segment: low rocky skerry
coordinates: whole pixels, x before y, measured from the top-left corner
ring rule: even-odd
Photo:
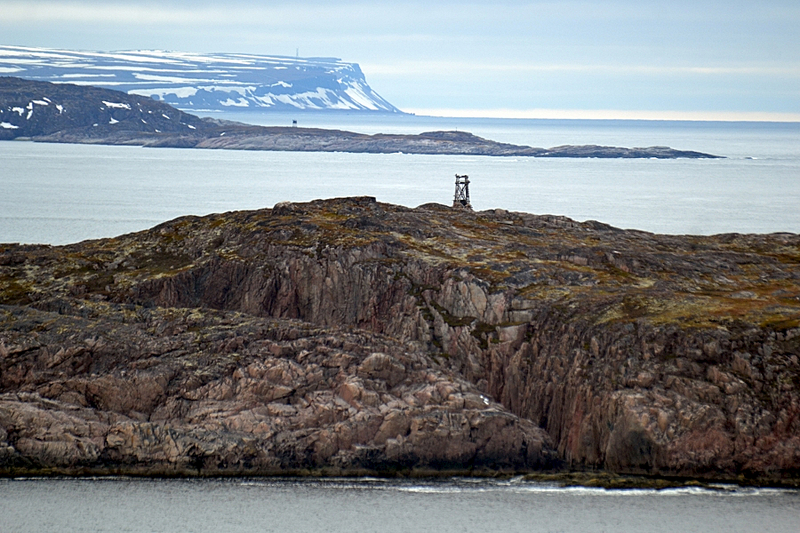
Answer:
[[[7,475],[26,473],[190,475],[327,473],[536,472],[600,470],[610,473],[793,485],[800,476],[800,238],[795,234],[670,236],[622,230],[599,223],[495,210],[476,212],[430,204],[411,209],[376,202],[372,197],[276,205],[273,209],[177,219],[144,232],[60,247],[0,245],[0,470]]]
[[[542,157],[613,158],[718,158],[710,154],[659,146],[636,148],[601,146],[562,146],[550,148],[538,148],[491,141],[466,132],[444,131],[422,133],[417,135],[389,134],[370,135],[338,130],[310,128],[254,126],[235,122],[199,118],[152,99],[101,88],[33,81],[10,77],[0,77],[0,140],[27,139],[42,142],[77,143],[158,147],[315,152],[390,153]]]

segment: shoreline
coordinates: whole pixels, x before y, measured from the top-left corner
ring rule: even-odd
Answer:
[[[197,480],[254,479],[293,481],[350,479],[357,480],[381,479],[386,480],[414,480],[441,481],[452,479],[516,480],[526,482],[555,484],[562,488],[577,487],[613,490],[663,490],[683,488],[694,488],[723,491],[732,488],[766,488],[790,490],[800,490],[800,477],[776,478],[751,478],[741,475],[737,477],[693,477],[634,475],[620,474],[604,471],[570,471],[522,472],[498,470],[482,470],[454,469],[438,470],[421,468],[401,469],[394,471],[384,471],[364,469],[340,469],[327,467],[323,468],[246,472],[226,471],[222,470],[205,472],[188,469],[172,470],[137,468],[78,468],[0,469],[0,479],[18,480],[23,479],[127,479],[172,480],[176,479]]]

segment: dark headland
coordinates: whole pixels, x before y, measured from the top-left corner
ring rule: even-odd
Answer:
[[[588,145],[540,148],[495,142],[464,132],[445,131],[429,132],[416,135],[388,134],[368,135],[345,131],[308,128],[254,126],[235,122],[199,118],[152,99],[101,88],[34,81],[11,77],[0,77],[0,140],[25,139],[43,142],[76,143],[162,147],[286,151],[423,154],[594,158],[715,158],[719,156],[660,146],[633,148]]]
[[[588,484],[631,485],[623,476],[798,486],[800,460],[800,235],[669,236],[622,230],[599,223],[495,210],[474,212],[431,204],[412,209],[380,203],[370,197],[275,205],[272,209],[180,218],[139,233],[63,246],[0,245],[0,473],[6,475],[318,475],[371,474],[388,475],[524,473]]]

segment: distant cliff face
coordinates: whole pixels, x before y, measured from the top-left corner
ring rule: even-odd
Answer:
[[[413,467],[600,468],[619,473],[735,479],[742,475],[768,484],[800,475],[800,235],[661,236],[568,219],[495,210],[475,213],[432,205],[409,209],[358,198],[277,205],[272,209],[177,219],[146,232],[63,247],[4,246],[0,259],[0,459],[7,465],[127,465],[157,469],[187,467],[227,470],[332,467],[388,469]],[[69,439],[45,427],[67,423]]]
[[[0,65],[2,72],[26,79],[102,87],[153,98],[183,110],[194,112],[256,109],[284,111],[309,110],[343,110],[399,113],[400,111],[371,89],[358,65],[331,58],[296,58],[247,54],[201,54],[147,50],[116,52],[91,52],[5,46],[0,46]]]

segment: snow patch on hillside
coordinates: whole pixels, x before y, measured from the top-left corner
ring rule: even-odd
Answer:
[[[104,101],[101,102],[107,107],[110,108],[125,109],[130,110],[131,108],[129,104],[125,103],[119,103]]]

